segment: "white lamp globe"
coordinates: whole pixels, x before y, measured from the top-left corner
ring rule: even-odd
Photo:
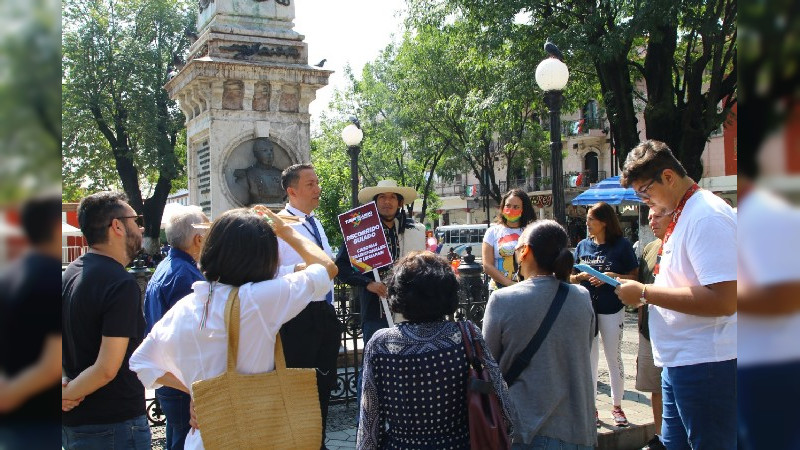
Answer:
[[[568,68],[563,62],[555,58],[547,58],[538,65],[535,72],[535,79],[540,88],[544,91],[563,90],[567,83],[569,76]]]
[[[341,135],[343,140],[348,147],[358,146],[361,142],[363,138],[363,133],[361,129],[354,124],[350,124],[342,130]]]

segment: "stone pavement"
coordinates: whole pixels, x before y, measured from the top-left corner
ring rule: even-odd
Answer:
[[[631,450],[640,448],[655,434],[649,394],[639,392],[635,390],[636,363],[636,354],[638,347],[638,333],[635,314],[625,314],[625,322],[622,347],[625,378],[625,393],[623,397],[622,406],[631,425],[625,428],[614,427],[611,413],[612,405],[609,386],[607,365],[600,345],[599,378],[597,404],[602,425],[598,430],[598,449]],[[357,431],[356,426],[357,407],[352,401],[349,405],[342,404],[330,406],[327,428],[326,445],[329,450],[346,450],[355,449]],[[153,449],[164,449],[164,427],[152,427],[153,435]]]
[[[602,425],[598,430],[598,449],[632,450],[641,448],[654,434],[654,427],[649,394],[635,391],[636,355],[638,347],[638,332],[636,314],[626,313],[622,348],[625,377],[625,393],[623,397],[622,406],[630,423],[630,427],[620,428],[614,426],[611,413],[612,405],[607,367],[601,344],[600,349],[599,376],[597,406]],[[352,402],[349,406],[341,405],[333,405],[329,413],[326,445],[329,450],[346,450],[355,449],[356,433],[355,423],[356,407]]]

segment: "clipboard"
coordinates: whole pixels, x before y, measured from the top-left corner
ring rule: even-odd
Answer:
[[[585,264],[575,264],[573,267],[582,272],[585,272],[601,280],[607,284],[611,286],[615,287],[621,284],[620,282],[615,279],[600,272]]]

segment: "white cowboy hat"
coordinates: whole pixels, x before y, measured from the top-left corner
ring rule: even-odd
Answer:
[[[405,204],[411,204],[417,197],[417,193],[414,188],[401,186],[398,186],[396,181],[391,179],[384,180],[380,180],[375,187],[366,187],[360,190],[358,194],[358,201],[363,204],[370,202],[377,195],[383,193],[394,193],[402,196]]]

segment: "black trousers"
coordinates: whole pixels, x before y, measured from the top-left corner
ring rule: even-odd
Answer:
[[[322,427],[323,433],[321,447],[324,447],[326,423],[331,390],[336,379],[337,367],[337,359],[340,347],[341,331],[341,325],[337,317],[333,306],[324,301],[316,301],[311,303],[293,319],[283,325],[280,330],[287,367],[298,368],[317,368],[317,383],[322,419]]]

